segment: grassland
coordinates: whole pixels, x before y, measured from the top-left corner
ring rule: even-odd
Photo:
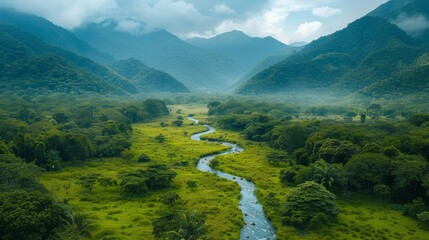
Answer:
[[[257,196],[263,205],[268,218],[270,219],[277,230],[278,239],[375,239],[429,239],[429,232],[423,230],[417,221],[403,215],[399,206],[391,202],[369,196],[350,193],[337,196],[340,213],[338,217],[338,223],[326,228],[311,232],[298,231],[292,227],[284,226],[281,221],[281,216],[278,210],[269,206],[267,195],[272,194],[282,203],[290,187],[282,185],[279,179],[279,172],[282,166],[275,166],[268,163],[265,157],[271,150],[266,144],[247,141],[237,132],[228,131],[217,129],[217,132],[209,135],[205,135],[206,138],[215,139],[219,139],[236,142],[243,146],[245,151],[239,154],[233,155],[226,155],[218,157],[220,164],[217,169],[237,175],[253,181],[258,188]]]
[[[40,181],[60,200],[68,199],[69,204],[80,211],[88,213],[95,226],[91,233],[94,239],[153,239],[151,222],[165,211],[170,210],[170,206],[160,203],[159,196],[166,192],[173,191],[179,194],[181,200],[177,205],[187,209],[193,209],[207,213],[208,234],[214,239],[238,239],[240,229],[243,223],[241,213],[238,208],[239,194],[239,188],[236,184],[219,178],[214,175],[201,172],[195,168],[194,164],[200,155],[225,150],[225,146],[204,142],[195,142],[188,137],[193,133],[202,131],[206,128],[195,124],[186,119],[182,127],[171,126],[160,127],[161,122],[168,123],[176,119],[178,109],[183,109],[183,115],[189,113],[186,106],[173,106],[171,115],[149,123],[133,125],[133,143],[131,151],[136,157],[141,153],[146,153],[157,163],[162,163],[172,166],[178,174],[175,179],[171,188],[152,192],[142,197],[128,198],[121,196],[118,186],[107,187],[95,186],[91,194],[75,183],[77,179],[84,174],[98,173],[105,177],[110,177],[116,180],[118,172],[143,168],[147,163],[138,163],[134,160],[127,160],[118,158],[106,159],[93,159],[87,162],[77,163],[71,163],[58,172],[45,173]],[[197,113],[199,118],[203,112],[204,108],[198,106],[192,108],[192,113]],[[154,137],[161,133],[167,138],[161,145]],[[193,190],[186,187],[188,181],[197,181],[197,187]],[[174,166],[175,162],[185,161],[189,162],[189,166]],[[174,153],[173,157],[167,153]]]
[[[169,123],[175,120],[178,112],[185,116],[190,113],[195,114],[195,118],[209,122],[205,107],[201,105],[183,105],[179,106],[171,106],[171,115],[149,123],[133,125],[133,143],[131,152],[135,157],[142,153],[146,153],[156,162],[171,165],[178,174],[171,188],[153,192],[141,197],[125,198],[121,195],[117,186],[105,188],[98,186],[94,187],[93,193],[89,193],[74,183],[82,174],[97,173],[117,180],[117,174],[121,171],[143,168],[146,164],[120,158],[104,159],[94,159],[87,162],[70,164],[60,171],[44,174],[41,180],[50,191],[60,200],[67,199],[70,204],[81,211],[89,213],[96,226],[92,231],[93,239],[153,239],[151,221],[161,215],[163,211],[168,211],[171,207],[159,202],[159,195],[169,191],[177,192],[181,198],[180,206],[189,209],[195,209],[207,213],[208,218],[207,223],[211,239],[239,239],[239,231],[243,223],[241,213],[238,208],[239,188],[233,183],[195,169],[194,163],[203,154],[224,150],[223,146],[205,142],[197,142],[190,140],[189,135],[206,129],[185,119],[183,127],[167,126],[160,126],[161,122]],[[239,154],[226,155],[218,158],[220,162],[218,169],[253,181],[258,188],[258,196],[274,225],[277,229],[278,239],[427,239],[429,234],[420,228],[417,222],[401,214],[396,205],[366,196],[353,194],[345,196],[338,196],[340,211],[338,222],[329,228],[321,229],[315,232],[299,232],[295,228],[284,226],[281,222],[281,216],[278,210],[268,206],[266,196],[271,193],[282,203],[290,187],[281,185],[278,177],[281,166],[269,165],[265,157],[271,150],[267,145],[244,140],[237,132],[219,130],[215,133],[206,137],[236,142],[245,148],[245,151]],[[198,186],[193,190],[186,188],[187,181],[196,181]],[[161,144],[154,137],[162,133],[167,140]],[[174,166],[176,162],[189,161],[189,166]]]

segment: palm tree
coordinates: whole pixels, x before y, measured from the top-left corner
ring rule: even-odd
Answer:
[[[175,231],[168,232],[168,239],[173,240],[195,240],[208,239],[206,235],[207,229],[206,231],[205,217],[201,214],[195,211],[191,211],[189,212],[185,212],[181,213],[179,220],[179,229]]]
[[[328,163],[323,160],[319,160],[314,163],[312,167],[313,167],[313,180],[321,184],[327,188],[328,189],[330,189],[335,181],[339,178],[339,170],[337,166]]]

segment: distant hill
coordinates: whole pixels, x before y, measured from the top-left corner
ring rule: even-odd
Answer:
[[[146,92],[190,92],[185,86],[170,75],[164,72],[148,67],[141,62],[134,58],[130,58],[130,59],[118,61],[110,64],[108,66],[121,75],[125,77],[131,81],[136,84],[141,91]]]
[[[373,11],[368,14],[370,16],[379,17],[389,21],[399,26],[400,27],[414,38],[418,40],[422,44],[429,47],[429,2],[426,0],[390,0]]]
[[[29,14],[21,13],[11,9],[0,8],[0,23],[2,23],[13,25],[19,29],[33,35],[51,45],[56,46],[102,63],[105,63],[114,61],[112,56],[99,52],[92,47],[87,43],[77,38],[74,34],[67,30],[52,23],[46,19]]]
[[[110,54],[119,59],[135,58],[150,66],[168,73],[187,86],[197,89],[216,89],[220,90],[228,88],[245,70],[244,66],[233,61],[223,56],[193,46],[181,40],[169,32],[162,30],[140,35],[134,35],[127,33],[117,31],[117,22],[114,20],[106,20],[99,24],[89,24],[83,28],[76,29],[74,32],[77,36],[94,46],[99,50]]]
[[[418,46],[406,33],[396,26],[382,19],[374,17],[365,17],[350,24],[347,28],[317,40],[304,47],[299,53],[294,55],[266,70],[261,72],[243,84],[237,92],[246,94],[253,93],[267,93],[306,89],[330,89],[330,92],[345,94],[360,90],[384,79],[399,79],[392,76],[401,76],[405,71],[409,71],[414,68],[418,59],[428,51],[424,48]],[[376,88],[367,88],[376,91],[380,90]]]
[[[234,84],[234,88],[237,88],[247,80],[251,79],[252,77],[256,75],[260,72],[274,65],[299,52],[302,48],[303,47],[288,47],[287,49],[280,52],[267,57],[258,63],[252,68],[247,72],[240,77],[238,81]]]
[[[238,62],[245,64],[250,67],[253,66],[265,58],[288,48],[288,46],[271,37],[260,38],[256,37],[251,37],[240,31],[230,31],[232,32],[227,32],[208,39],[202,38],[192,38],[187,40],[187,42],[195,46],[215,52],[215,53],[223,55]]]
[[[103,94],[118,94],[137,93],[137,90],[132,83],[103,66],[89,59],[85,58],[64,50],[47,44],[41,40],[27,33],[22,31],[11,25],[0,24],[0,92],[6,92],[7,91],[16,93],[39,94],[57,92],[77,94],[83,92],[93,92]]]

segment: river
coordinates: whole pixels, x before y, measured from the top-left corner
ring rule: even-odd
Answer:
[[[209,172],[215,174],[220,177],[237,183],[241,188],[241,198],[238,206],[243,213],[244,225],[240,231],[240,240],[252,239],[253,240],[271,240],[276,239],[275,230],[271,223],[267,218],[260,203],[259,203],[255,193],[256,188],[254,184],[238,176],[236,176],[213,169],[209,165],[210,161],[217,156],[229,154],[236,154],[245,150],[237,144],[221,141],[212,141],[210,142],[220,143],[231,148],[229,150],[221,153],[203,157],[198,161],[197,168],[198,169],[204,172]],[[212,133],[216,131],[214,127],[207,125],[202,125],[209,129],[207,131],[195,134],[191,136],[191,139],[197,141],[202,141],[200,136]],[[190,117],[187,118],[198,124],[200,120]]]

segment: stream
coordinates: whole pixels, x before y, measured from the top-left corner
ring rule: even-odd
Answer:
[[[231,149],[221,153],[200,158],[197,165],[198,170],[215,174],[220,177],[237,183],[241,188],[241,198],[238,206],[242,212],[245,224],[240,231],[240,240],[252,239],[253,240],[271,240],[276,239],[275,229],[265,215],[261,204],[259,203],[255,193],[256,188],[254,184],[240,177],[236,176],[213,169],[209,165],[210,161],[217,156],[242,152],[244,149],[236,144],[220,141],[209,141],[211,142],[220,143],[231,148]],[[212,133],[216,131],[214,127],[207,125],[202,125],[208,128],[207,131],[195,134],[191,136],[191,139],[197,141],[202,141],[200,136]],[[188,119],[198,124],[199,120],[188,116]]]

